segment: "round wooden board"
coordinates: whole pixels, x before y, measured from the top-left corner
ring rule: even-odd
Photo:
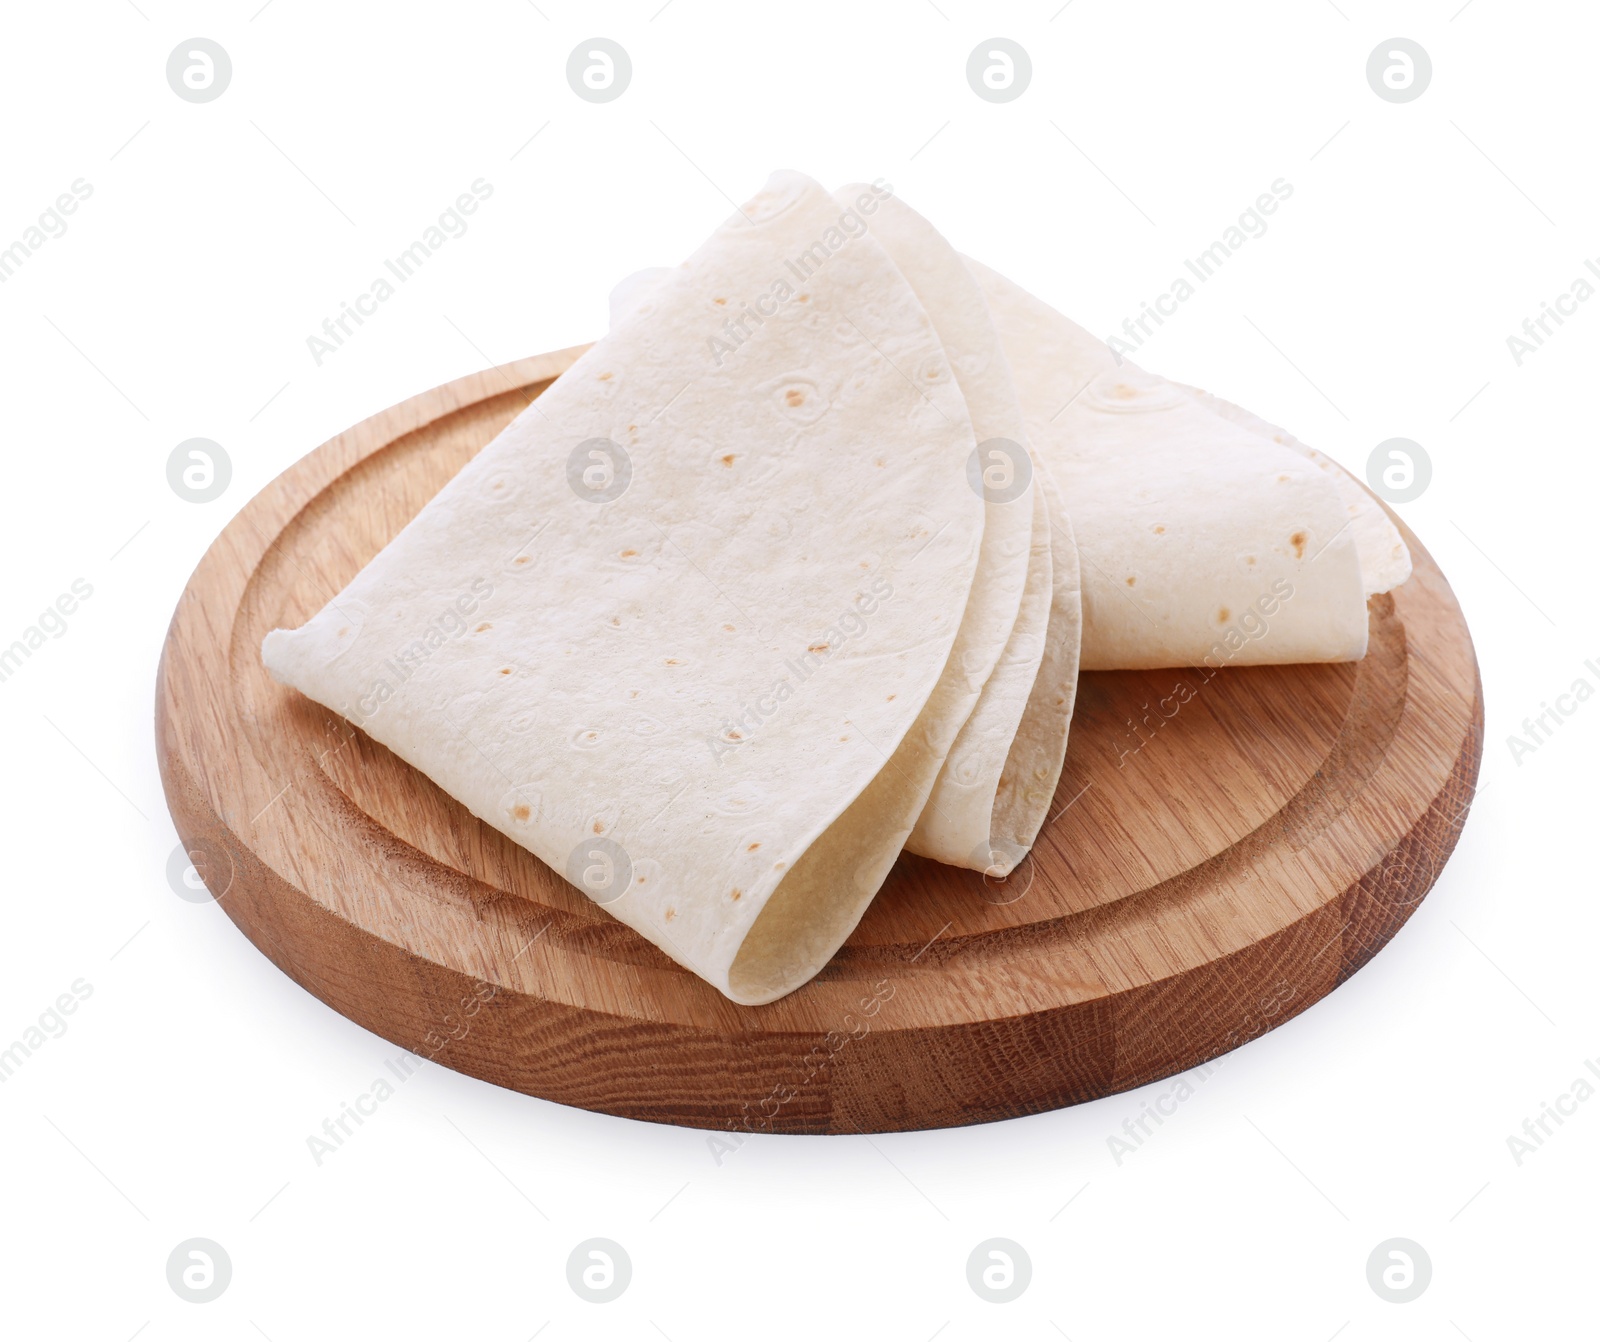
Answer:
[[[612,1114],[709,1128],[814,1133],[926,1128],[996,1120],[1081,1102],[1196,1066],[1299,1013],[1362,966],[1393,934],[1436,879],[1467,813],[1482,751],[1481,690],[1470,636],[1446,579],[1408,531],[1417,571],[1399,591],[1372,600],[1370,653],[1360,664],[1085,674],[1054,812],[1030,858],[1005,882],[904,855],[854,934],[819,977],[777,1004],[733,1005],[344,720],[269,679],[258,654],[265,631],[301,624],[339,590],[470,457],[582,352],[576,348],[462,378],[367,420],[313,452],[254,498],[207,551],[175,611],[158,674],[156,727],[164,787],[178,830],[208,886],[253,943],[307,991],[381,1036],[447,1066],[533,1095]]]

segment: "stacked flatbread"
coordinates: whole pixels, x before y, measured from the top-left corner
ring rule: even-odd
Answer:
[[[1045,822],[1063,762],[1078,669],[1359,658],[1365,650],[1367,595],[1404,580],[1410,561],[1382,510],[1331,462],[1230,405],[1116,362],[1103,344],[951,246],[880,184],[829,192],[798,173],[779,173],[679,268],[634,276],[613,295],[613,328],[489,445],[323,609],[300,628],[269,633],[262,656],[276,678],[344,715],[732,1000],[760,1005],[812,978],[853,929],[902,849],[1000,877],[1024,857]],[[470,595],[471,616],[449,640],[434,637],[435,616]]]

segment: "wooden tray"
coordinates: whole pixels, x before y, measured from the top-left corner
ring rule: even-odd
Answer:
[[[1437,877],[1467,813],[1481,756],[1482,697],[1471,640],[1446,579],[1408,531],[1417,571],[1400,591],[1371,601],[1371,652],[1361,664],[1085,674],[1054,814],[1032,855],[1005,883],[905,855],[855,933],[819,978],[776,1004],[746,1008],[730,1003],[344,720],[269,679],[257,652],[267,629],[301,624],[374,555],[472,455],[582,352],[576,348],[462,378],[367,420],[316,450],[251,500],[206,553],[176,608],[159,669],[155,722],[164,786],[178,830],[214,896],[255,945],[307,991],[381,1036],[447,1066],[536,1096],[613,1114],[708,1128],[805,1133],[904,1130],[995,1120],[1076,1103],[1191,1068],[1281,1023],[1339,985],[1392,936]]]

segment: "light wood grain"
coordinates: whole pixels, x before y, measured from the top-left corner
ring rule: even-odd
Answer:
[[[164,786],[177,827],[221,906],[256,945],[307,991],[384,1037],[451,1067],[537,1096],[615,1114],[702,1127],[794,1132],[886,1131],[987,1121],[1075,1103],[1192,1067],[1278,1025],[1339,985],[1392,936],[1438,876],[1468,811],[1481,754],[1482,696],[1470,636],[1445,578],[1409,532],[1417,571],[1401,590],[1371,602],[1371,652],[1359,665],[1086,674],[1053,815],[1032,855],[1005,883],[904,855],[853,937],[817,979],[777,1004],[747,1008],[727,1001],[341,718],[270,680],[257,651],[268,628],[298,625],[329,600],[479,448],[582,352],[575,348],[463,378],[374,416],[310,454],[250,502],[207,552],[175,610],[158,675],[156,726]]]

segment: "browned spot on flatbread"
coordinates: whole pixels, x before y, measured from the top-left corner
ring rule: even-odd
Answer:
[[[1297,531],[1291,535],[1290,542],[1294,549],[1297,558],[1303,558],[1307,542],[1307,533],[1303,531]]]

